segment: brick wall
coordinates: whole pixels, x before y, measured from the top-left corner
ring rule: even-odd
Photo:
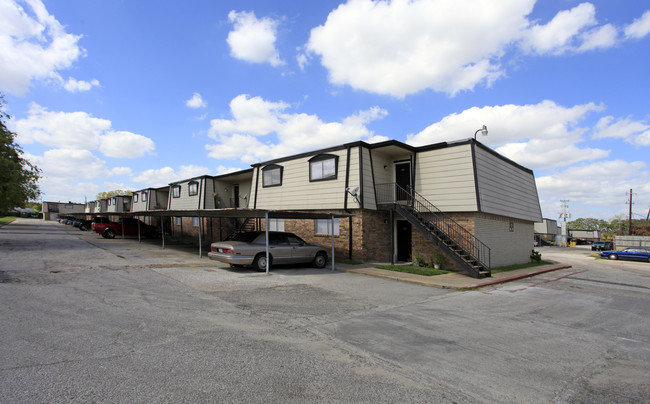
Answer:
[[[447,260],[442,269],[455,270],[463,270],[453,259],[451,255],[444,251],[433,242],[428,239],[427,237],[414,227],[412,234],[412,255],[415,256],[416,254],[428,261],[432,257],[434,253],[441,253],[447,257]],[[447,215],[450,217],[460,225],[473,234],[475,230],[475,215],[472,213],[448,213]]]

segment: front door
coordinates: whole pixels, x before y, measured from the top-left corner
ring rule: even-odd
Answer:
[[[408,200],[411,190],[411,162],[404,162],[395,164],[395,181],[397,185],[396,190],[396,201]]]
[[[396,226],[397,232],[396,236],[397,242],[397,260],[400,261],[407,262],[411,260],[412,248],[412,229],[411,225],[408,221],[402,220],[398,220]]]
[[[233,187],[234,197],[234,206],[235,208],[239,208],[239,187],[238,185],[234,185]]]

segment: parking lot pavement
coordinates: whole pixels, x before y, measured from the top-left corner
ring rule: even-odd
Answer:
[[[154,402],[232,401],[237,402],[585,402],[650,402],[647,377],[650,372],[650,276],[648,264],[594,260],[588,251],[561,249],[542,250],[544,258],[570,263],[573,267],[472,291],[457,291],[326,269],[274,268],[270,276],[249,270],[231,270],[183,248],[161,249],[155,240],[139,243],[135,240],[108,240],[54,223],[20,221],[0,230],[0,312],[1,402]]]

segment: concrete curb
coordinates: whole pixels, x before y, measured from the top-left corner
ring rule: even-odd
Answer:
[[[471,290],[487,286],[503,283],[571,267],[571,265],[556,263],[545,265],[540,269],[526,268],[494,275],[486,281],[478,283],[476,279],[463,274],[455,273],[433,276],[427,276],[412,274],[380,269],[375,267],[363,267],[361,268],[342,265],[336,267],[339,271],[352,273],[417,284],[432,287],[436,287],[445,289],[464,290]]]
[[[475,289],[481,287],[488,286],[496,284],[503,283],[520,279],[558,270],[562,269],[571,268],[571,265],[560,264],[553,267],[522,274],[518,274],[513,276],[497,279],[467,287],[464,289]]]

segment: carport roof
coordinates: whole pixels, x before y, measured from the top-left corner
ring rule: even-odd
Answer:
[[[210,217],[217,218],[221,217],[226,218],[265,218],[268,213],[268,218],[299,219],[325,219],[349,217],[354,215],[345,213],[278,210],[255,209],[239,208],[229,208],[227,209],[212,209],[190,210],[161,210],[130,212],[112,212],[90,213],[79,213],[75,215],[100,216],[113,216],[128,217],[141,216],[164,217]]]

